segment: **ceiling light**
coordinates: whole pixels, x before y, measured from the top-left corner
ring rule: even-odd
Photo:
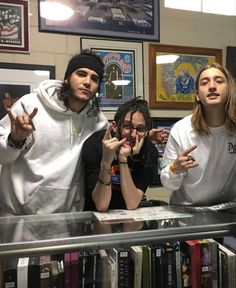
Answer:
[[[74,13],[74,11],[69,7],[63,4],[57,2],[53,2],[47,1],[49,2],[41,2],[40,5],[40,16],[43,18],[50,20],[61,21],[69,19]]]
[[[156,64],[160,64],[173,63],[180,57],[179,55],[171,54],[167,55],[158,55],[156,58]]]

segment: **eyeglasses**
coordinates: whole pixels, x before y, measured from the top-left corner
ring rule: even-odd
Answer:
[[[123,128],[126,132],[131,133],[134,131],[132,130],[136,130],[136,133],[140,134],[144,134],[146,131],[147,130],[145,126],[143,126],[133,127],[132,125],[128,124],[123,124],[122,126],[122,130]]]

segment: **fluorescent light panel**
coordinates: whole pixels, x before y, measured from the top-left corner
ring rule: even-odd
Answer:
[[[185,10],[196,11],[201,11],[201,0],[165,0],[165,7],[170,8]]]
[[[206,13],[210,13],[222,15],[236,16],[236,0],[223,0],[225,1],[219,0],[169,0],[165,0],[165,4],[163,5],[167,8],[170,8],[183,10],[196,11]]]
[[[236,0],[226,0],[222,1],[208,0],[203,0],[202,3],[202,12],[206,13],[210,13],[224,15],[235,16],[236,14]]]

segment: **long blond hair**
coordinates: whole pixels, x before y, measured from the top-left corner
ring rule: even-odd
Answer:
[[[199,81],[200,77],[203,72],[204,71],[211,68],[215,68],[221,71],[225,76],[227,80],[228,86],[228,95],[227,100],[225,106],[225,111],[226,119],[225,123],[226,129],[229,134],[233,134],[236,130],[236,90],[235,83],[233,79],[228,70],[218,63],[211,63],[204,67],[199,73],[196,78],[195,85],[195,90],[198,91],[199,85]],[[195,99],[195,106],[193,110],[192,121],[192,125],[195,130],[199,133],[203,135],[210,135],[211,133],[209,128],[205,120],[205,113],[204,108],[201,102]]]

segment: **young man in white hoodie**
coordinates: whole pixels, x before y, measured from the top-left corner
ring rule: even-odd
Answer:
[[[41,214],[59,212],[79,211],[83,210],[84,204],[83,190],[84,192],[83,173],[81,162],[81,149],[85,140],[94,132],[106,128],[108,123],[106,118],[99,110],[96,94],[99,90],[104,72],[104,65],[101,59],[95,54],[83,50],[80,54],[74,55],[69,62],[65,74],[64,81],[48,80],[42,82],[34,93],[25,95],[11,107],[7,114],[0,122],[0,163],[2,167],[0,181],[0,215],[10,215]]]

